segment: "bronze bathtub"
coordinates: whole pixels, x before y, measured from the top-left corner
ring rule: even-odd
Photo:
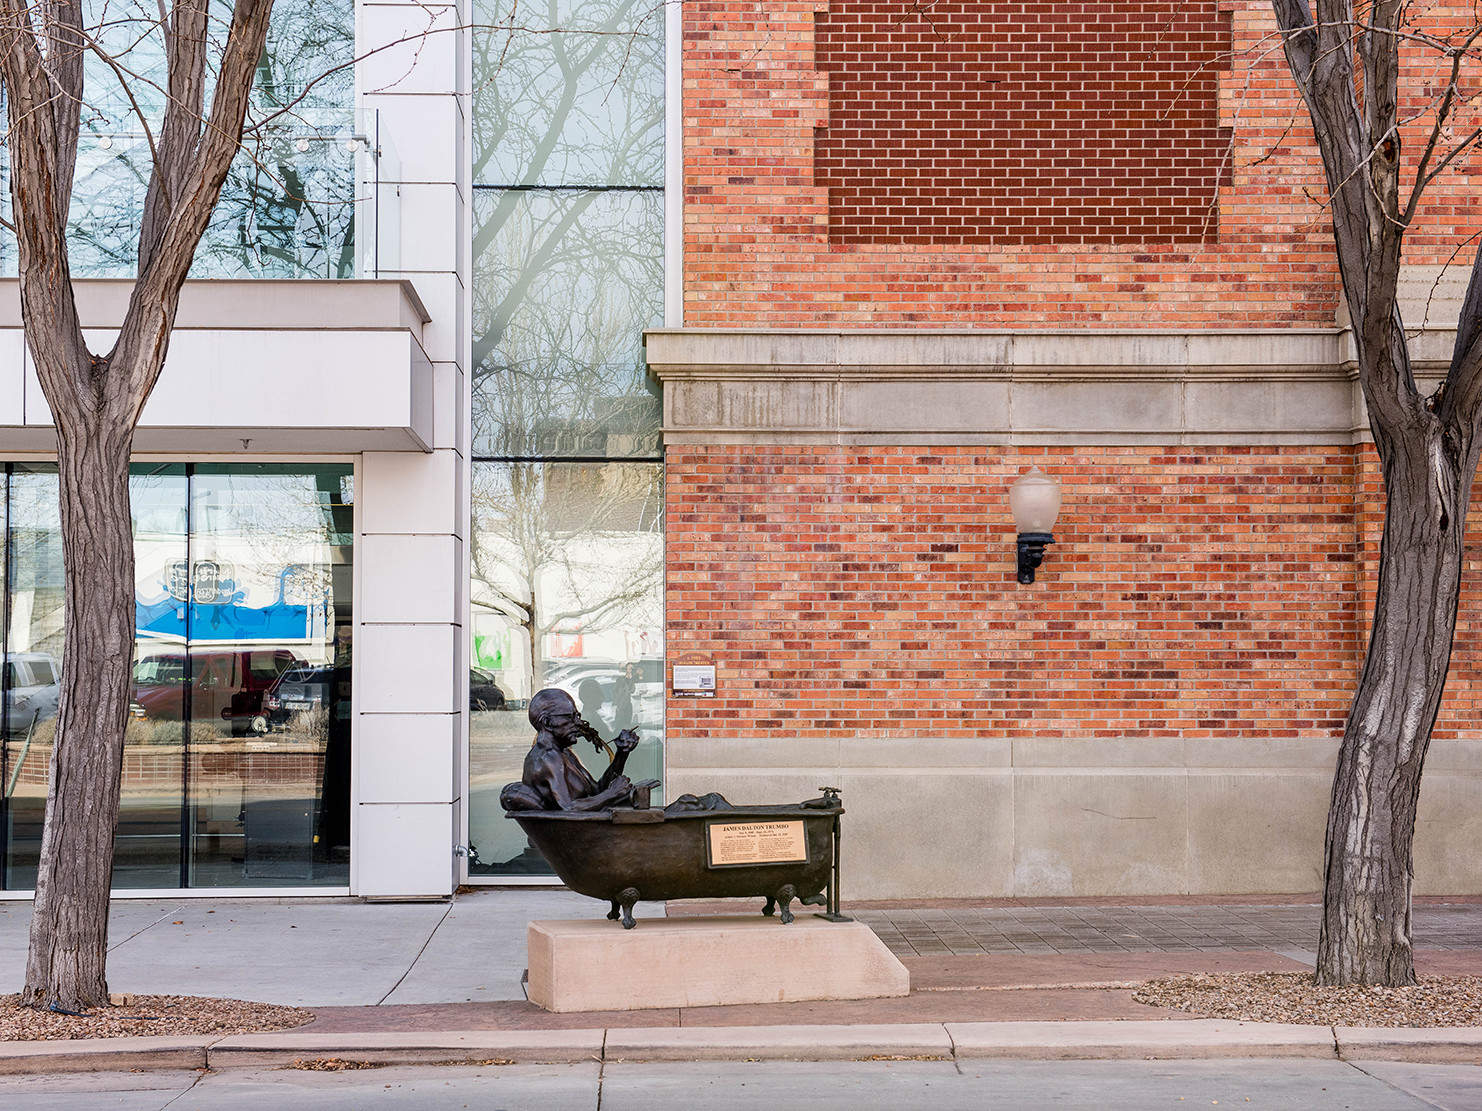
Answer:
[[[838,819],[844,810],[832,791],[819,800],[782,806],[739,806],[716,809],[679,809],[683,800],[667,809],[618,809],[589,812],[525,811],[510,813],[566,885],[578,893],[610,902],[608,917],[633,928],[632,907],[637,901],[700,898],[762,897],[767,916],[778,906],[782,923],[792,922],[791,901],[827,907],[824,917],[845,921],[838,913]],[[782,838],[758,848],[757,831]]]

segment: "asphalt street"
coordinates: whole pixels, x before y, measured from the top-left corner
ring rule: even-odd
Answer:
[[[233,1070],[221,1073],[170,1072],[0,1078],[0,1105],[26,1111],[245,1111],[277,1106],[298,1111],[380,1109],[427,1111],[675,1111],[728,1111],[801,1106],[820,1111],[893,1111],[904,1108],[963,1111],[1094,1108],[1098,1111],[1140,1111],[1220,1107],[1265,1111],[1475,1111],[1482,1106],[1482,1066],[1246,1059],[1237,1061],[1018,1061],[953,1063],[945,1061],[615,1063],[556,1066],[398,1067],[339,1072]]]

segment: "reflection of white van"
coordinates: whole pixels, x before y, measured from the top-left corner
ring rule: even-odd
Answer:
[[[634,728],[643,735],[654,736],[663,725],[664,671],[662,658],[648,657],[623,662],[593,657],[584,657],[548,663],[545,678],[546,685],[561,688],[571,695],[583,717],[606,737],[624,728]]]
[[[4,665],[4,684],[7,696],[5,711],[5,733],[11,737],[24,736],[38,724],[56,716],[59,691],[59,663],[49,653],[12,653]]]

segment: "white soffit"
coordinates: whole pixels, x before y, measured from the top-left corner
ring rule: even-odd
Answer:
[[[134,440],[136,451],[198,451],[247,450],[268,452],[353,453],[368,450],[431,450],[433,406],[433,370],[420,342],[427,314],[409,282],[327,282],[303,281],[190,282],[186,289],[165,365],[144,411]],[[14,282],[0,282],[0,450],[45,450],[54,446],[51,414],[20,331]],[[110,346],[128,282],[79,283],[78,302],[90,347],[102,351]]]

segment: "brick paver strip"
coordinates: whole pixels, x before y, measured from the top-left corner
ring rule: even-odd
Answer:
[[[961,955],[1000,952],[1083,954],[1096,953],[1189,952],[1313,950],[1317,945],[1320,911],[1319,905],[1221,905],[1206,906],[1024,907],[984,908],[860,909],[851,913],[870,926],[896,956]],[[1417,906],[1412,915],[1417,949],[1482,949],[1482,905]]]

